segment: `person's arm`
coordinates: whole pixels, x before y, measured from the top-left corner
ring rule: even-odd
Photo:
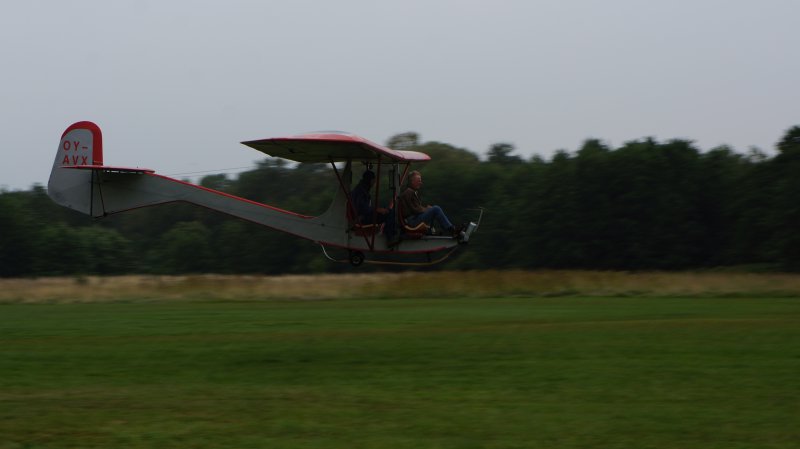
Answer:
[[[426,210],[422,207],[418,198],[414,193],[413,189],[408,188],[399,198],[401,207],[404,215],[404,218],[409,216],[414,215],[421,213]]]

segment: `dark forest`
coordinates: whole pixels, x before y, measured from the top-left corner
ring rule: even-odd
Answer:
[[[388,141],[388,146],[425,152],[432,156],[432,162],[416,167],[425,177],[423,196],[427,203],[440,205],[455,222],[474,218],[476,206],[486,210],[481,227],[468,245],[445,263],[425,269],[438,270],[506,269],[689,270],[726,268],[753,271],[800,271],[800,126],[789,129],[778,141],[773,156],[754,149],[744,155],[724,146],[701,152],[691,141],[642,139],[611,148],[599,140],[588,140],[575,152],[560,151],[548,160],[535,156],[527,160],[515,154],[514,146],[499,142],[480,155],[439,142],[421,142],[415,133],[399,134]],[[386,270],[396,268],[352,267],[328,262],[314,243],[185,203],[147,208],[95,220],[52,203],[42,185],[35,185],[25,191],[0,191],[0,277],[143,273],[166,274],[197,273],[243,273],[266,274]],[[312,164],[291,165],[279,159],[266,159],[234,178],[221,173],[204,177],[199,184],[243,197],[312,216],[325,211],[338,183],[329,166]]]

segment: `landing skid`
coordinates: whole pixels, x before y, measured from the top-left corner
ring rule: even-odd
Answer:
[[[372,259],[367,259],[361,251],[354,250],[350,250],[346,258],[336,258],[331,256],[324,245],[320,244],[325,257],[331,261],[339,263],[348,263],[356,267],[363,264],[380,265],[409,266],[430,266],[441,262],[447,259],[447,258],[460,247],[455,246],[446,251],[443,255],[435,259],[432,258],[433,252],[416,253],[425,258],[426,260],[418,262],[403,262],[390,260]],[[407,258],[409,254],[385,253],[372,253],[376,255],[385,255],[391,257],[402,257]]]

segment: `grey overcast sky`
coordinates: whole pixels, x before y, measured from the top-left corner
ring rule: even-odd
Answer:
[[[769,152],[787,129],[800,123],[800,3],[796,0],[604,0],[343,0],[339,1],[27,0],[6,2],[0,17],[0,129],[3,138],[0,190],[28,189],[35,183],[46,184],[62,131],[73,122],[91,119],[103,129],[106,164],[146,167],[168,174],[251,166],[264,156],[238,143],[243,140],[291,135],[314,130],[346,130],[380,143],[399,132],[416,131],[424,141],[437,140],[483,155],[492,143],[511,142],[522,156],[550,157],[556,149],[575,151],[586,138],[596,137],[613,146],[644,137],[693,139],[703,151],[726,143],[741,153],[753,146]]]

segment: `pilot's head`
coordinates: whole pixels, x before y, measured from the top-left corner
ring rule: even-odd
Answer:
[[[361,182],[365,184],[366,185],[371,185],[375,178],[375,174],[371,170],[367,170],[363,173]]]
[[[415,170],[409,173],[408,178],[408,186],[414,190],[418,190],[422,185],[422,177],[420,172]]]

